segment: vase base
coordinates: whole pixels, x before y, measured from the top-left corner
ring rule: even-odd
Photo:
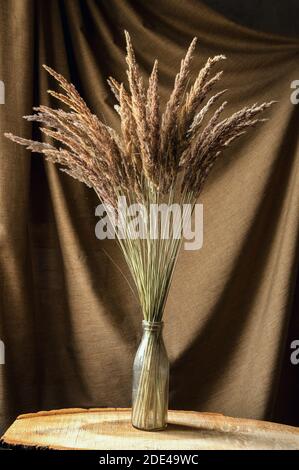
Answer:
[[[156,432],[166,430],[167,426],[167,425],[166,423],[164,427],[162,427],[147,429],[143,428],[133,424],[134,423],[131,423],[133,428],[134,428],[140,431],[152,432]]]

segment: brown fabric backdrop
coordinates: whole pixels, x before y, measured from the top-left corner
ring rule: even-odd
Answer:
[[[217,411],[232,415],[297,423],[295,393],[298,388],[298,369],[289,362],[289,341],[299,337],[294,300],[298,246],[299,187],[298,182],[298,107],[290,103],[290,82],[299,78],[299,40],[271,36],[238,26],[194,0],[108,1],[80,0],[7,0],[0,3],[0,77],[6,84],[6,104],[0,106],[1,142],[0,176],[1,338],[6,344],[6,365],[1,367],[0,407],[2,427],[19,412],[74,406],[130,406],[132,360],[139,340],[141,316],[138,306],[118,271],[104,253],[103,248],[123,267],[123,260],[114,242],[97,241],[94,234],[96,197],[92,192],[42,160],[1,137],[5,130],[30,137],[32,130],[20,117],[30,113],[33,104],[50,102],[46,92],[49,80],[41,65],[47,63],[73,81],[94,111],[116,126],[117,119],[105,79],[110,74],[125,81],[123,28],[131,32],[142,71],[148,75],[154,57],[159,56],[161,87],[164,102],[172,86],[175,72],[190,40],[196,34],[200,40],[193,71],[197,71],[210,54],[227,54],[223,84],[228,90],[229,112],[249,103],[271,99],[280,100],[272,111],[270,121],[241,140],[218,163],[201,198],[204,205],[204,248],[197,252],[182,252],[166,309],[165,339],[171,362],[170,406],[174,408]]]

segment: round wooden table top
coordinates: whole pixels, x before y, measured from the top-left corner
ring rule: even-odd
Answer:
[[[10,446],[40,447],[54,449],[123,450],[205,450],[234,449],[238,450],[253,449],[299,449],[299,428],[267,422],[248,419],[231,418],[219,414],[188,411],[169,411],[168,418],[168,427],[165,431],[147,432],[134,429],[130,422],[130,409],[71,409],[57,410],[20,415],[2,437],[2,442]]]

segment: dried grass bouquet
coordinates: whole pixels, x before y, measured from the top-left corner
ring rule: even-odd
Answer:
[[[221,117],[227,102],[221,102],[225,89],[209,97],[214,85],[221,79],[222,71],[214,74],[213,69],[226,58],[222,55],[210,58],[199,72],[193,84],[189,87],[190,67],[196,43],[194,38],[176,76],[174,86],[163,113],[160,112],[158,87],[158,61],[154,62],[147,88],[144,83],[139,70],[129,34],[126,31],[128,88],[113,78],[109,78],[108,82],[118,102],[116,109],[120,118],[121,130],[120,134],[104,123],[92,113],[73,85],[49,67],[43,66],[57,81],[62,89],[61,93],[50,91],[48,92],[64,105],[64,109],[55,109],[42,105],[33,109],[37,113],[24,118],[42,123],[41,132],[48,137],[47,142],[33,141],[7,133],[7,137],[32,151],[41,153],[51,162],[60,164],[63,171],[94,189],[99,198],[106,206],[108,211],[116,207],[120,196],[125,196],[128,204],[140,203],[147,209],[144,213],[145,233],[143,238],[133,238],[130,224],[123,223],[124,236],[117,238],[133,278],[142,308],[144,333],[134,364],[132,422],[135,427],[143,429],[160,429],[166,426],[168,399],[168,361],[161,334],[162,317],[182,239],[182,226],[178,236],[163,237],[163,224],[157,223],[158,236],[152,238],[147,218],[152,204],[189,204],[193,209],[207,177],[217,159],[225,148],[249,129],[264,120],[259,117],[273,102],[264,103],[245,107],[226,118]],[[58,141],[61,146],[56,147],[52,141]]]

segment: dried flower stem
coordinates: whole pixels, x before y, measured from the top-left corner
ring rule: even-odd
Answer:
[[[33,109],[37,114],[25,117],[28,121],[41,122],[41,130],[48,142],[38,142],[6,133],[6,137],[32,151],[41,153],[51,162],[60,164],[65,172],[94,189],[101,201],[115,209],[119,196],[125,196],[129,204],[141,202],[146,206],[145,222],[146,230],[145,239],[133,239],[130,226],[124,223],[125,237],[117,239],[134,280],[145,320],[153,322],[161,321],[181,243],[183,226],[178,240],[172,232],[168,238],[164,237],[162,223],[158,228],[158,237],[152,239],[148,215],[152,204],[177,203],[182,207],[188,203],[194,207],[206,179],[222,151],[250,128],[265,120],[260,118],[261,113],[268,109],[274,101],[245,107],[220,121],[226,102],[222,102],[207,121],[207,116],[226,90],[218,92],[207,98],[213,87],[222,78],[222,70],[211,76],[212,70],[226,56],[218,55],[208,60],[189,89],[190,69],[197,38],[192,41],[175,80],[174,87],[162,115],[160,113],[158,86],[158,62],[155,61],[146,89],[138,66],[129,33],[125,32],[127,46],[128,90],[113,78],[109,78],[108,83],[118,102],[116,107],[121,123],[121,134],[110,128],[92,113],[73,85],[50,67],[44,66],[47,71],[60,85],[62,92],[49,91],[66,109],[53,109],[43,105]],[[145,410],[141,408],[136,412],[141,422],[145,417]],[[149,355],[146,360],[150,364],[153,360]],[[54,141],[59,143],[58,147],[54,145]]]

